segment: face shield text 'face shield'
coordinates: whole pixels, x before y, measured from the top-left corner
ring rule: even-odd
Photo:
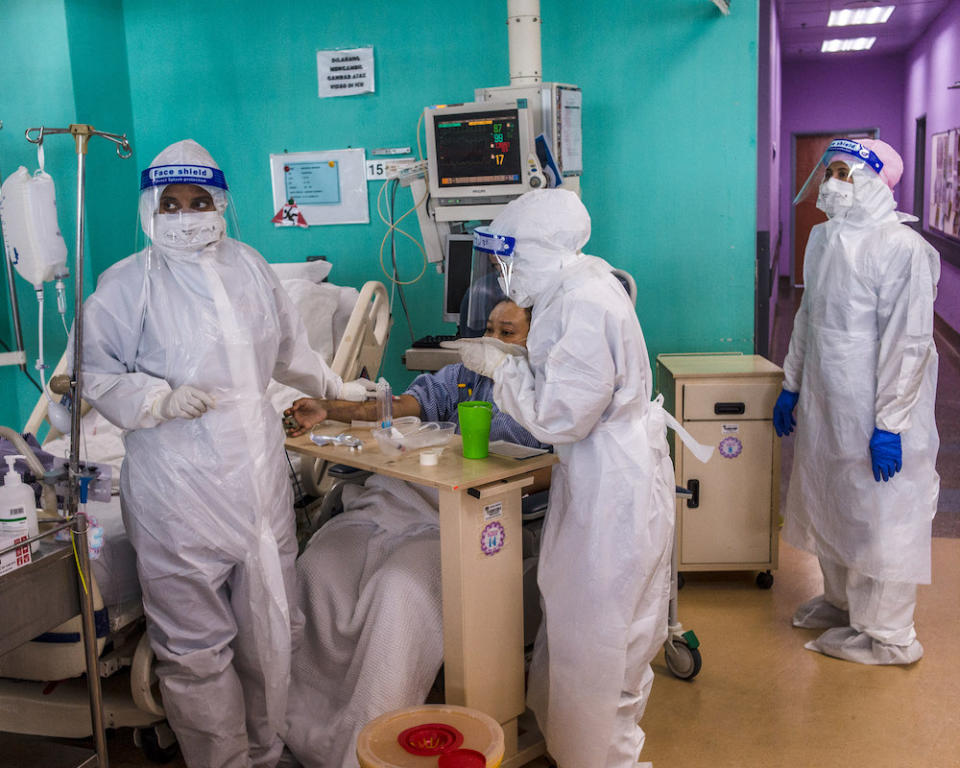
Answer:
[[[222,172],[217,168],[203,165],[178,164],[153,166],[141,173],[141,194],[139,210],[142,231],[150,243],[170,251],[185,253],[197,252],[222,239],[226,233],[227,226],[224,214],[228,209],[227,186]]]

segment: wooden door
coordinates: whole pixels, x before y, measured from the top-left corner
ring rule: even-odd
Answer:
[[[837,138],[872,138],[877,133],[873,131],[795,135],[794,150],[794,182],[793,197],[798,193],[812,170],[819,161],[831,141]],[[793,283],[797,286],[803,285],[803,269],[804,255],[810,231],[814,225],[828,220],[826,215],[816,207],[816,193],[805,201],[793,207]]]

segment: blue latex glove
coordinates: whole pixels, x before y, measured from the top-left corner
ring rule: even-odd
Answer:
[[[875,428],[869,443],[874,477],[877,482],[882,480],[886,482],[902,469],[902,452],[900,435],[883,430]]]
[[[773,412],[773,421],[776,432],[779,437],[791,434],[796,424],[796,419],[793,414],[794,409],[798,401],[799,394],[783,389],[777,399]]]

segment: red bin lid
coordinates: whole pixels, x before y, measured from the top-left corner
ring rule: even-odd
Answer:
[[[485,768],[486,764],[486,758],[484,754],[476,750],[468,749],[454,749],[441,755],[438,760],[438,768]]]
[[[403,749],[409,753],[420,756],[440,755],[458,749],[464,740],[463,734],[453,726],[443,723],[428,723],[418,725],[405,730],[398,735],[398,742]]]

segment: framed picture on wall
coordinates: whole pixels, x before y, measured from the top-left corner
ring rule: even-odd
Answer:
[[[948,131],[931,135],[931,160],[930,197],[928,221],[929,229],[955,239],[960,239],[960,127]]]

